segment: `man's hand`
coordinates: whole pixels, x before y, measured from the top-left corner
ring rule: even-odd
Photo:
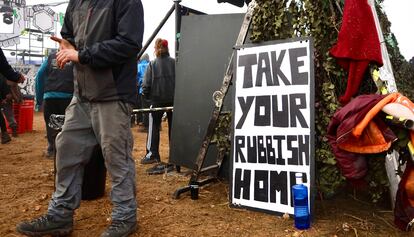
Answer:
[[[62,69],[66,64],[67,63],[71,61],[77,63],[79,62],[78,51],[77,51],[74,49],[63,49],[65,50],[61,50],[56,54],[57,56],[57,63],[58,67]]]
[[[68,41],[64,39],[53,36],[51,36],[50,39],[58,43],[59,43],[59,50],[71,49],[75,49],[75,47]]]
[[[51,39],[56,42],[59,43],[60,47],[59,46],[59,51],[57,54],[57,66],[62,69],[66,64],[67,63],[71,61],[74,62],[79,62],[78,51],[76,51],[75,47],[68,41],[64,39],[53,36],[51,36]]]

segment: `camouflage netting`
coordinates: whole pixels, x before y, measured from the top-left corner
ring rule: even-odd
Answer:
[[[337,97],[344,92],[346,85],[346,73],[338,66],[333,58],[329,56],[329,50],[336,41],[341,23],[343,0],[256,0],[258,6],[253,16],[251,30],[251,41],[256,42],[310,36],[314,39],[314,53],[316,101],[315,109],[316,129],[316,184],[319,192],[325,197],[331,197],[344,185],[345,179],[336,165],[336,161],[325,136],[327,127],[331,118],[339,106]],[[406,61],[400,53],[395,37],[390,31],[390,23],[379,5],[383,2],[377,1],[377,10],[386,40],[398,88],[400,92],[410,98],[414,98],[414,66]],[[380,154],[370,158],[370,169],[366,178],[369,187],[372,202],[378,201],[388,189],[388,182],[384,166],[384,155]],[[375,93],[376,88],[371,80],[364,80],[359,93]]]

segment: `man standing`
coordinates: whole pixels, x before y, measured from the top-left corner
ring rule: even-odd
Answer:
[[[137,207],[135,195],[135,163],[132,157],[133,138],[130,127],[131,107],[136,98],[136,56],[141,47],[143,32],[143,8],[140,0],[71,0],[68,5],[61,33],[64,39],[52,38],[60,44],[60,50],[57,54],[57,65],[62,69],[66,63],[74,63],[75,90],[73,98],[65,113],[65,122],[56,140],[56,161],[57,165],[56,184],[56,189],[49,204],[47,214],[29,222],[23,222],[17,225],[17,231],[28,236],[59,235],[69,234],[73,229],[73,217],[75,209],[79,207],[81,198],[81,189],[84,165],[88,162],[95,146],[100,145],[111,180],[112,188],[110,197],[113,204],[112,217],[112,223],[101,236],[105,237],[126,236],[133,233],[137,227],[136,212]]]

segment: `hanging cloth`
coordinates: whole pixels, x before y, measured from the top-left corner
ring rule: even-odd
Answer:
[[[357,93],[364,75],[368,67],[371,62],[375,63],[379,66],[383,65],[379,39],[373,15],[371,8],[366,0],[346,0],[345,3],[341,28],[338,37],[337,43],[331,48],[330,53],[333,57],[337,59],[337,63],[348,72],[348,76],[347,87],[344,95],[339,99],[342,104],[347,104],[353,96]]]

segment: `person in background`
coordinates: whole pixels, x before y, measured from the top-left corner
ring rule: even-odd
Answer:
[[[0,108],[10,102],[7,102],[12,100],[12,98],[9,87],[7,84],[6,80],[2,77],[0,77]],[[4,144],[5,144],[11,141],[11,137],[9,135],[7,131],[6,123],[2,112],[0,111],[0,118],[1,138],[1,143]]]
[[[137,101],[139,108],[147,108],[149,107],[148,102],[142,95],[143,88],[142,90],[143,80],[144,76],[149,63],[149,56],[146,52],[141,58],[138,64],[137,74],[138,92],[138,97]],[[138,116],[138,124],[142,125],[143,126],[142,131],[147,132],[148,130],[148,113],[139,113]],[[141,131],[139,127],[139,131]]]
[[[2,49],[0,47],[0,73],[8,80],[14,82],[18,83],[22,83],[25,81],[25,77],[21,74],[17,72],[11,67],[6,58],[4,54]],[[7,101],[12,99],[12,96],[10,92],[10,88],[7,84],[6,80],[2,80],[1,84],[2,84],[0,99],[1,104],[2,103],[10,103]],[[2,114],[0,114],[0,118],[1,138],[1,143],[3,144],[7,143],[11,141],[11,139],[7,131],[7,130],[4,118]]]
[[[36,99],[36,106],[39,107],[43,105],[44,120],[45,122],[48,145],[45,154],[46,158],[55,158],[55,140],[58,132],[48,126],[50,118],[50,115],[54,114],[59,115],[63,115],[73,96],[74,87],[73,76],[73,64],[66,64],[63,69],[58,69],[56,61],[56,50],[52,49],[48,55],[47,59],[42,64],[39,69],[35,79]]]
[[[175,60],[169,56],[168,41],[163,39],[158,38],[155,43],[155,53],[156,57],[148,66],[144,77],[143,86],[143,94],[150,102],[150,108],[165,107],[173,106],[175,85]],[[141,160],[141,164],[147,164],[158,163],[157,165],[147,170],[147,174],[160,174],[166,171],[171,171],[174,167],[170,164],[164,165],[161,161],[159,152],[160,130],[163,114],[163,110],[158,112],[151,112],[149,115],[149,125],[147,139],[147,153]],[[168,125],[169,139],[171,134],[172,111],[167,111]]]
[[[17,137],[18,135],[18,125],[17,125],[13,110],[13,102],[17,103],[21,103],[23,99],[22,98],[21,96],[16,96],[16,94],[12,93],[11,84],[15,84],[17,87],[17,83],[9,81],[1,74],[0,75],[0,80],[2,80],[6,82],[6,83],[5,87],[9,87],[7,88],[9,95],[10,93],[9,99],[5,99],[0,105],[0,109],[4,110],[2,111],[8,123],[8,125],[12,132],[12,137]]]
[[[90,159],[96,145],[100,146],[111,181],[111,191],[110,196],[112,203],[111,223],[100,236],[103,237],[125,237],[134,233],[137,227],[136,174],[135,162],[132,156],[133,140],[131,125],[132,104],[136,103],[136,76],[137,72],[136,57],[142,46],[144,26],[144,12],[141,0],[69,0],[61,32],[63,39],[52,37],[50,38],[59,43],[60,49],[57,55],[57,64],[60,69],[70,62],[74,64],[75,89],[73,98],[65,113],[65,121],[61,131],[56,138],[56,187],[48,206],[47,213],[35,219],[19,223],[16,228],[17,232],[30,236],[61,236],[70,234],[73,230],[73,222],[75,211],[80,205],[84,168]]]

